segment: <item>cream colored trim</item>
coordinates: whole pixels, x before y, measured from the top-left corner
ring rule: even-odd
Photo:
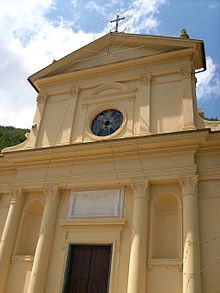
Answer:
[[[14,254],[13,256],[12,254],[11,263],[14,264],[16,262],[32,262],[33,264],[34,256],[35,255],[18,255]]]
[[[60,220],[59,223],[62,228],[65,229],[68,227],[89,226],[111,226],[117,227],[120,229],[122,229],[126,224],[126,223],[125,219],[107,218],[95,218],[97,219],[92,218],[88,218],[86,219],[82,219]]]
[[[159,155],[164,152],[167,153],[174,152],[179,153],[185,150],[190,151],[195,151],[199,148],[215,145],[215,140],[209,142],[208,140],[211,135],[218,142],[220,133],[209,133],[209,129],[203,129],[203,130],[165,134],[143,136],[111,140],[114,148],[115,156],[122,156],[131,155],[135,156],[137,152],[136,140],[138,139],[140,149],[143,155],[153,155],[151,154]],[[28,166],[34,163],[38,165],[47,165],[50,158],[51,160],[51,151],[53,155],[51,163],[67,162],[72,155],[75,154],[75,150],[77,147],[77,161],[81,159],[87,160],[90,158],[98,157],[99,155],[109,157],[109,149],[105,144],[110,143],[106,140],[103,145],[98,142],[81,143],[57,147],[39,148],[31,150],[25,150],[14,152],[8,152],[3,154],[3,157],[0,161],[0,167],[6,168],[7,166],[10,170],[13,162],[13,169],[17,166]]]
[[[150,271],[155,267],[177,267],[179,271],[182,271],[183,263],[184,262],[180,259],[150,259],[152,258],[148,259],[148,270],[150,270]]]

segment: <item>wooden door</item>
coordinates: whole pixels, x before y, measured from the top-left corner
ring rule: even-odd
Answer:
[[[63,293],[108,293],[108,285],[110,269],[111,245],[71,245],[69,249],[66,271],[66,277],[64,282]]]

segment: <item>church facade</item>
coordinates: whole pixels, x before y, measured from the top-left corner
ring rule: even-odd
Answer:
[[[195,72],[206,69],[204,46],[203,41],[190,39],[183,29],[180,38],[120,33],[110,33],[63,58],[29,77],[29,81],[38,93],[36,112],[31,130],[22,144],[4,149],[0,158],[0,293],[69,293],[219,293],[220,286],[220,122],[205,121],[198,113],[196,98],[196,83]]]

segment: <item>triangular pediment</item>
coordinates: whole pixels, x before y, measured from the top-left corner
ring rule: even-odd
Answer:
[[[47,67],[29,77],[29,80],[33,85],[36,80],[62,74],[74,72],[111,64],[127,61],[140,58],[145,58],[154,56],[158,56],[172,52],[181,52],[184,50],[191,50],[196,64],[196,68],[205,68],[204,55],[204,50],[203,41],[170,37],[161,37],[157,36],[117,33],[110,33],[94,41],[59,60],[54,62]]]

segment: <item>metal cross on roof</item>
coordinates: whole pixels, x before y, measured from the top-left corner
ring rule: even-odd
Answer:
[[[118,14],[116,18],[116,19],[110,21],[110,23],[116,22],[116,25],[115,32],[118,32],[118,27],[119,21],[125,19],[125,17],[121,17],[121,19]]]

